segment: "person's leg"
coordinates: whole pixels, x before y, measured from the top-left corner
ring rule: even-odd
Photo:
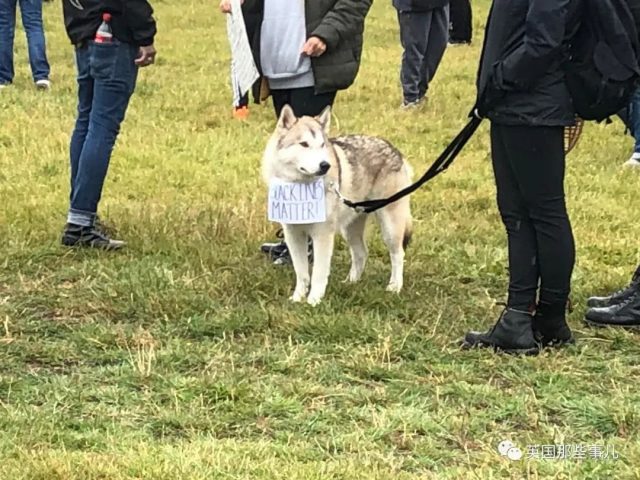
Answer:
[[[450,3],[451,24],[450,35],[450,42],[454,44],[471,43],[472,35],[472,11],[470,3],[470,0],[451,0]]]
[[[48,80],[50,75],[50,66],[47,59],[46,50],[46,43],[43,24],[42,13],[42,0],[19,0],[22,20],[23,25],[26,33],[28,45],[30,65],[34,82]]]
[[[412,12],[398,11],[398,17],[400,32],[400,37],[403,50],[400,78],[403,92],[403,97],[404,105],[409,105],[414,104],[422,99],[422,94],[420,86],[421,80],[424,76],[423,66],[424,58],[427,47],[428,30],[431,19],[431,12]]]
[[[89,122],[93,101],[94,81],[90,73],[90,56],[88,44],[75,50],[77,73],[78,95],[77,117],[74,129],[71,137],[70,148],[70,202],[74,195],[76,179],[80,158],[87,134],[89,126]]]
[[[535,230],[529,217],[525,200],[521,191],[517,175],[513,162],[513,157],[519,155],[513,149],[508,137],[508,129],[502,126],[492,125],[492,160],[497,193],[497,202],[501,217],[507,233],[509,258],[509,291],[507,307],[523,311],[532,311],[535,307],[540,274],[537,253],[538,248]]]
[[[79,158],[73,194],[68,216],[68,223],[79,228],[93,228],[112,152],[132,94],[135,88],[138,69],[134,62],[139,50],[133,45],[116,43],[110,44],[91,44],[89,48],[90,54],[90,73],[94,81],[93,101],[86,138]],[[106,248],[110,248],[110,241]]]
[[[575,243],[566,207],[564,186],[565,170],[564,136],[563,127],[508,127],[506,142],[507,148],[514,153],[511,158],[513,169],[528,210],[530,220],[535,230],[537,245],[537,258],[540,274],[540,304],[566,306],[569,299],[571,280],[575,259]]]
[[[484,348],[488,347],[514,353],[536,354],[539,349],[534,337],[532,311],[535,304],[538,281],[538,271],[536,259],[536,240],[535,233],[528,219],[524,201],[513,167],[513,156],[518,154],[510,149],[507,141],[508,132],[506,127],[491,124],[491,150],[497,193],[497,201],[503,222],[507,231],[509,255],[509,294],[507,307],[496,324],[486,332],[472,331],[466,334],[462,344],[463,348]]]
[[[281,112],[285,105],[291,104],[291,90],[271,90],[271,96],[275,115],[277,119],[280,117]]]
[[[0,85],[10,84],[13,81],[14,75],[13,53],[16,17],[17,0],[0,0]]]
[[[445,52],[448,43],[449,33],[449,6],[438,8],[431,11],[431,17],[427,33],[428,37],[423,57],[423,62],[421,68],[421,78],[419,87],[420,97],[424,97],[427,93],[430,84],[434,79]]]
[[[632,98],[628,110],[628,115],[626,123],[635,140],[634,147],[634,151],[627,163],[628,166],[640,166],[640,89],[637,89]]]
[[[316,94],[314,87],[304,88],[294,89],[290,91],[290,105],[297,117],[308,116],[317,116],[328,106],[333,106],[337,92],[331,92],[319,94]]]

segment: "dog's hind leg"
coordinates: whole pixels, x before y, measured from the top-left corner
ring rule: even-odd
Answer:
[[[306,296],[309,288],[310,280],[308,254],[307,233],[302,229],[285,225],[283,228],[285,236],[285,241],[290,252],[294,269],[296,274],[296,286],[293,294],[289,299],[295,302],[302,302]]]
[[[403,277],[404,259],[405,253],[403,245],[407,226],[407,220],[410,213],[408,203],[403,199],[380,210],[377,214],[379,220],[384,241],[389,250],[391,263],[391,274],[389,283],[387,287],[387,291],[399,293],[403,286]]]
[[[314,261],[311,278],[311,286],[307,302],[312,306],[318,305],[324,296],[326,289],[329,277],[334,245],[334,232],[330,233],[320,233],[312,234],[314,253]]]
[[[360,215],[353,222],[343,229],[342,234],[349,245],[352,263],[350,271],[345,282],[356,282],[360,280],[366,264],[368,253],[367,247],[364,236],[367,219],[367,215]]]

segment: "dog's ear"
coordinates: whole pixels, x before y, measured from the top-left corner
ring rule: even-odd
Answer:
[[[297,119],[293,110],[287,103],[282,109],[277,125],[277,128],[287,130],[291,129],[295,123],[296,123]]]
[[[316,118],[316,119],[320,124],[325,132],[328,133],[331,125],[331,106],[327,106]]]

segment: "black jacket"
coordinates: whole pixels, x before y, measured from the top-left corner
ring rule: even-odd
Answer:
[[[310,58],[315,79],[315,91],[320,94],[346,89],[354,82],[359,70],[363,45],[363,36],[365,20],[373,0],[305,0],[305,8],[307,37],[316,36],[322,39],[327,45],[327,50],[322,56]],[[259,16],[260,21],[253,36],[252,47],[255,61],[260,71],[260,27],[264,4],[264,0],[245,0],[243,10]]]
[[[545,126],[563,126],[572,125],[575,117],[569,92],[566,86],[563,68],[566,57],[566,49],[568,42],[579,26],[581,0],[494,0],[489,15],[477,81],[479,104],[493,122],[506,125]]]
[[[153,9],[147,0],[63,0],[63,8],[66,31],[71,43],[76,45],[93,38],[102,21],[102,13],[112,13],[111,25],[114,37],[120,41],[138,46],[147,46],[153,44],[156,31],[156,23],[153,17]]]
[[[443,7],[449,4],[449,0],[393,0],[393,5],[397,10],[402,11],[426,11],[431,10],[437,8]]]

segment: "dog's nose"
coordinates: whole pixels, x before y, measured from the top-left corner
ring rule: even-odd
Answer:
[[[327,172],[330,169],[331,165],[326,161],[322,161],[319,165],[319,170],[321,174],[323,174]]]

